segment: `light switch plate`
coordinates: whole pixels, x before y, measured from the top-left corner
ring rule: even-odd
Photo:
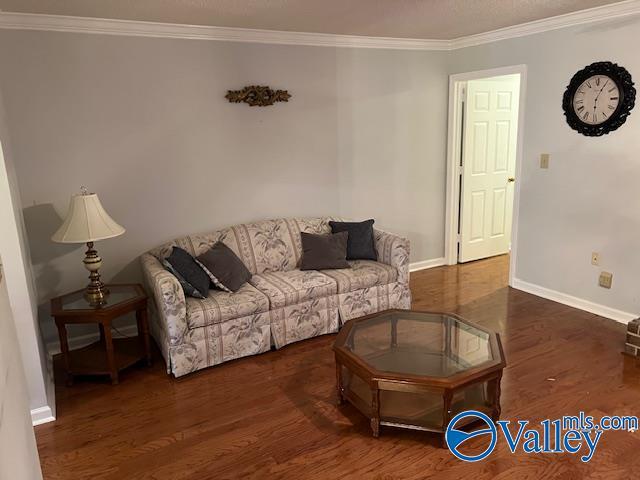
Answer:
[[[540,168],[544,169],[548,169],[549,168],[549,164],[550,156],[548,153],[544,153],[540,155]]]
[[[604,288],[610,289],[612,285],[612,273],[608,272],[601,272],[599,278],[599,285]]]

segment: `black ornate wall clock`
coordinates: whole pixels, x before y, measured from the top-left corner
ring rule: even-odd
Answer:
[[[634,106],[636,93],[630,73],[624,68],[612,62],[596,62],[577,72],[571,80],[564,94],[563,101],[563,107],[567,122],[573,129],[587,136],[601,136],[617,129],[624,123]]]

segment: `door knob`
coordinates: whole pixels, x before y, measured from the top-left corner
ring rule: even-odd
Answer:
[[[509,183],[515,182],[515,177],[509,177],[508,180]]]

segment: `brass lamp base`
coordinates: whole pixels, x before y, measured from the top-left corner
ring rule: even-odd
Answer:
[[[105,304],[110,291],[101,280],[98,271],[102,264],[102,260],[95,249],[93,249],[93,242],[87,242],[88,249],[85,253],[85,257],[83,261],[85,267],[90,273],[89,277],[90,281],[85,290],[84,297],[92,306],[99,306]]]

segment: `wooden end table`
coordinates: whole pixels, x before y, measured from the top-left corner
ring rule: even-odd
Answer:
[[[84,289],[51,299],[51,314],[54,318],[59,334],[61,350],[67,375],[67,385],[73,385],[73,376],[88,375],[109,375],[113,385],[118,384],[120,371],[141,361],[145,361],[147,365],[151,365],[150,341],[147,316],[147,295],[140,284],[115,284],[106,286],[110,292],[105,304],[97,306],[90,304],[84,297]],[[85,347],[69,351],[66,326],[70,324],[98,324],[100,335],[100,340]],[[113,320],[126,314],[134,312],[136,316],[138,333],[136,337],[113,338],[111,330]]]

